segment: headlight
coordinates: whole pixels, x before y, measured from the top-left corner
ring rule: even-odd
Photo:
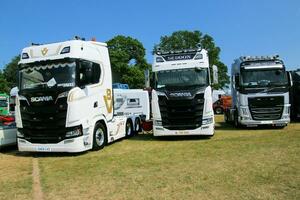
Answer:
[[[162,126],[162,121],[160,120],[154,120],[154,125],[157,126]]]
[[[81,128],[77,128],[73,130],[67,132],[65,136],[67,138],[73,137],[80,136],[82,135],[82,131]]]
[[[206,118],[202,120],[202,125],[205,125],[213,123],[213,117],[209,117],[211,118]]]
[[[290,107],[289,106],[285,106],[284,109],[285,107],[283,115],[284,114],[285,115],[289,115],[290,113]]]
[[[246,107],[241,107],[240,110],[242,116],[249,116],[248,108]]]

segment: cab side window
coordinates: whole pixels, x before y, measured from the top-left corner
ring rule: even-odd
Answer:
[[[93,77],[92,84],[100,83],[99,82],[99,81],[101,73],[101,69],[99,64],[95,63],[93,63],[93,68],[92,66],[93,70],[92,69],[93,73]]]
[[[100,77],[101,73],[101,69],[99,64],[87,61],[81,61],[79,67],[79,73],[78,77],[80,85],[81,86],[89,85],[91,84],[95,84],[99,82]]]

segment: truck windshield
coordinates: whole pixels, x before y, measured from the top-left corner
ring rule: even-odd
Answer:
[[[0,107],[7,107],[8,103],[7,105],[7,100],[2,100],[4,99],[0,100]]]
[[[75,87],[75,76],[76,62],[54,62],[56,63],[35,64],[25,65],[20,66],[23,68],[20,72],[20,90],[29,89],[33,89],[42,88],[49,87],[47,88],[58,87]]]
[[[206,86],[209,84],[208,75],[208,69],[206,68],[190,68],[186,69],[182,69],[166,70],[157,72],[155,77],[156,81],[156,87],[157,89],[167,87],[179,87],[200,86]]]
[[[258,70],[250,69],[248,70],[243,70],[241,74],[242,76],[241,78],[243,87],[253,87],[251,88],[261,87],[286,86],[288,83],[288,79],[284,69],[270,69]]]

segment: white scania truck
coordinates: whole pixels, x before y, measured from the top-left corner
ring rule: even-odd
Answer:
[[[210,73],[208,55],[206,50],[199,48],[179,51],[167,52],[157,51],[154,56],[154,62],[152,66],[153,78],[152,105],[153,129],[154,136],[165,136],[188,135],[201,135],[212,136],[214,133],[214,115],[212,105],[212,91],[210,79]]]
[[[145,115],[149,117],[149,108],[141,107],[142,113],[138,110],[124,114],[124,111],[120,112],[115,112],[113,98],[122,94],[122,90],[113,91],[112,86],[112,80],[111,67],[107,45],[103,43],[92,41],[84,41],[80,39],[43,45],[35,45],[23,49],[21,59],[19,63],[19,91],[16,100],[16,108],[17,138],[19,151],[73,152],[80,152],[92,149],[97,150],[102,148],[107,144],[123,137],[132,135],[140,129],[140,116]],[[148,93],[143,91],[132,91],[137,95],[141,92]]]
[[[289,91],[290,84],[289,75],[286,71],[283,61],[277,56],[242,56],[234,61],[232,65],[231,72],[232,107],[225,112],[225,121],[229,122],[233,122],[237,128],[241,125],[249,127],[261,125],[271,125],[281,127],[286,126],[290,121],[290,114]]]

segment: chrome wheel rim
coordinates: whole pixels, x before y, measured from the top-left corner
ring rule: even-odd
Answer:
[[[96,142],[98,146],[102,146],[104,143],[104,131],[100,128],[98,128],[96,132]]]
[[[127,123],[126,127],[127,131],[126,133],[128,136],[131,135],[131,127],[130,123]]]
[[[139,121],[137,121],[136,126],[136,131],[139,131],[140,127],[140,125]]]

